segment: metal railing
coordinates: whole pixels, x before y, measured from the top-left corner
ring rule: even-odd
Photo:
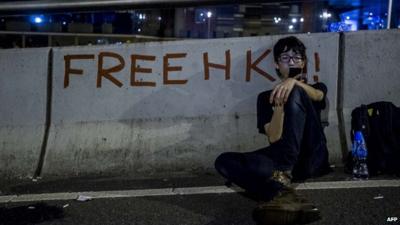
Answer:
[[[123,43],[121,42],[130,43],[138,42],[159,41],[169,41],[180,40],[179,38],[159,37],[154,36],[138,35],[109,34],[93,33],[69,33],[47,32],[32,32],[10,31],[0,31],[0,35],[12,35],[21,37],[21,45],[17,47],[25,48],[30,46],[27,46],[27,38],[37,36],[47,37],[47,46],[66,46],[68,45],[59,44],[54,41],[58,38],[70,38],[74,41],[69,45],[87,45],[88,40],[101,39],[114,39],[114,43]],[[91,44],[95,45],[100,43],[92,42]],[[84,39],[86,39],[84,43],[80,42]]]
[[[82,10],[105,9],[127,7],[139,8],[154,7],[160,8],[165,7],[188,6],[206,5],[229,4],[256,2],[269,2],[265,0],[88,0],[84,1],[78,0],[40,0],[38,1],[9,1],[0,3],[0,13],[9,12],[45,11],[64,10]]]

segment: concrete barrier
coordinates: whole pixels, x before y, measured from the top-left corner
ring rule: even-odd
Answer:
[[[354,108],[363,104],[367,104],[378,101],[392,101],[395,105],[400,106],[400,78],[399,80],[400,70],[399,64],[400,58],[400,47],[399,43],[400,37],[400,30],[394,29],[395,30],[375,31],[365,31],[346,33],[344,41],[344,91],[343,111],[345,122],[346,134],[348,149],[351,149],[350,133],[351,123],[351,112]]]
[[[0,101],[1,105],[0,116],[0,174],[2,179],[23,178],[33,176],[35,170],[38,164],[45,128],[47,80],[49,47],[40,49],[22,49],[0,50]]]
[[[271,88],[279,81],[274,71],[272,54],[268,51],[281,36],[258,37],[119,45],[58,48],[53,49],[52,73],[48,75],[49,48],[0,50],[0,101],[2,105],[0,112],[0,174],[5,178],[18,178],[32,176],[39,163],[41,149],[45,134],[47,77],[53,77],[50,129],[43,169],[43,176],[113,175],[173,171],[211,169],[216,156],[225,151],[251,151],[267,145],[267,139],[256,131],[256,98],[258,93]],[[398,106],[400,93],[397,62],[400,58],[398,42],[400,35],[400,30],[345,32],[343,39],[343,110],[347,142],[349,148],[350,111],[359,105],[379,101],[391,101]],[[329,124],[325,129],[332,163],[340,163],[341,155],[336,107],[337,102],[339,34],[326,34],[297,35],[307,46],[309,80],[315,75],[328,86],[329,107],[322,115]]]
[[[52,118],[43,169],[43,176],[66,176],[131,173],[207,169],[212,168],[215,157],[223,151],[249,151],[268,145],[265,136],[256,133],[256,97],[259,92],[273,87],[278,81],[273,68],[272,53],[267,52],[281,36],[260,37],[135,44],[131,45],[59,48],[54,49],[53,84]],[[32,176],[38,164],[45,130],[47,74],[49,48],[0,50],[0,84],[2,108],[0,112],[0,174],[6,178],[12,178]],[[382,31],[364,31],[344,34],[343,51],[343,84],[343,110],[347,142],[349,148],[350,112],[357,106],[377,101],[391,101],[399,106],[400,84],[397,75],[400,71],[396,64],[400,57],[397,41],[400,34],[398,30]],[[322,113],[329,124],[325,129],[332,163],[340,163],[341,156],[336,107],[338,63],[339,34],[328,34],[296,35],[306,44],[309,59],[308,70],[310,81],[314,74],[328,86],[329,109]],[[230,72],[226,71],[227,57],[230,62]]]
[[[272,88],[278,81],[273,65],[273,55],[268,51],[281,36],[185,41],[85,47],[54,48],[52,120],[43,171],[43,176],[67,176],[136,173],[208,169],[213,167],[213,163],[217,155],[225,151],[250,151],[267,145],[266,137],[256,132],[256,97],[259,92]],[[325,82],[328,87],[329,109],[325,113],[330,124],[325,130],[328,137],[328,146],[334,161],[341,156],[338,138],[336,110],[336,91],[338,68],[338,34],[326,34],[298,35],[308,48],[309,61],[308,70],[310,75],[318,75],[320,81]]]

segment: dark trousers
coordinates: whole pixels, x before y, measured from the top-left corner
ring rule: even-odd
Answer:
[[[269,200],[279,192],[282,187],[280,183],[270,179],[274,170],[292,170],[296,163],[303,143],[303,136],[309,144],[308,145],[320,146],[322,131],[320,121],[309,97],[302,88],[295,86],[292,91],[284,107],[284,117],[283,132],[280,140],[273,143],[269,146],[252,152],[241,153],[237,152],[226,152],[221,154],[215,161],[215,168],[222,176],[253,194],[262,200]]]

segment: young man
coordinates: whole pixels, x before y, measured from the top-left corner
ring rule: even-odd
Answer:
[[[315,216],[319,211],[304,199],[298,196],[290,186],[292,180],[303,180],[310,177],[322,175],[330,171],[328,160],[328,153],[326,145],[326,140],[320,120],[320,111],[325,108],[325,101],[327,89],[323,83],[316,83],[312,85],[308,85],[303,77],[303,70],[307,65],[306,49],[303,43],[295,37],[291,36],[279,40],[273,48],[276,71],[281,80],[272,90],[259,93],[257,101],[257,126],[260,133],[265,134],[270,144],[269,146],[252,152],[241,153],[235,152],[227,152],[220,155],[215,162],[215,166],[218,172],[230,181],[243,188],[258,199],[266,203],[261,204],[255,211],[255,219],[284,224],[295,222],[308,216],[304,212],[311,212],[311,216]],[[290,216],[291,220],[287,221]]]

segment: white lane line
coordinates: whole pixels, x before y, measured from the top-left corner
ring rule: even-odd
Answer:
[[[14,195],[7,195],[5,196],[0,196],[0,203],[9,202],[13,201],[11,200],[18,196]]]
[[[52,193],[34,194],[10,195],[0,196],[0,203],[13,202],[31,202],[38,201],[61,200],[71,200],[76,199],[80,195],[89,196],[93,199],[120,198],[140,197],[159,196],[184,195],[207,194],[218,194],[227,193],[242,192],[243,190],[235,186],[230,188],[223,186],[207,186],[205,187],[196,187],[174,188],[149,189],[129,190],[105,191],[74,192]],[[295,185],[297,190],[333,189],[367,188],[376,187],[400,187],[400,180],[370,180],[366,181],[346,181],[324,182],[316,182],[300,183]]]
[[[399,187],[400,185],[400,180],[366,180],[364,181],[345,181],[323,182],[315,182],[301,183],[295,188],[298,190],[305,190],[326,189],[337,189],[358,188],[380,187]]]

